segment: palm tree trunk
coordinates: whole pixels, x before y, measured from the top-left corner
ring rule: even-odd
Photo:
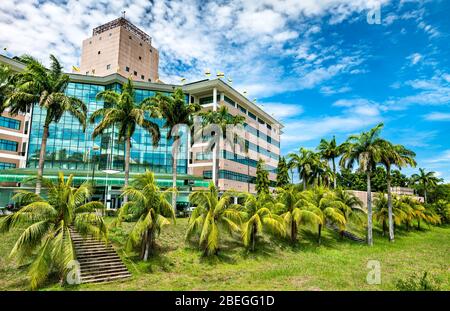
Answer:
[[[417,228],[419,231],[420,229],[420,219],[418,219]]]
[[[302,176],[303,186],[303,190],[306,190],[307,185],[306,182],[306,176]]]
[[[321,242],[321,236],[322,224],[319,224],[318,227],[318,243],[320,246]]]
[[[427,204],[427,192],[425,186],[424,189],[424,203]]]
[[[125,164],[125,178],[124,183],[125,187],[128,186],[129,182],[129,173],[130,167],[129,169],[130,161],[131,142],[131,137],[127,137],[126,140],[126,145]],[[128,196],[124,196],[124,202],[125,204],[128,200]]]
[[[144,235],[142,239],[141,247],[140,258],[142,261],[144,258],[145,252],[147,244],[147,230],[146,232],[145,230]]]
[[[372,206],[371,187],[371,178],[370,173],[367,173],[367,205],[368,211],[367,238],[367,242],[369,246],[373,246],[372,226]]]
[[[338,188],[337,187],[337,183],[336,170],[335,159],[333,156],[332,161],[333,169],[333,173],[334,183],[333,181],[334,189]]]
[[[43,134],[41,144],[40,156],[39,158],[37,175],[38,179],[37,180],[35,192],[36,194],[40,194],[41,190],[41,179],[43,175],[44,166],[46,153],[46,149],[47,141],[49,134],[49,125],[44,125],[43,130]]]
[[[389,234],[389,241],[393,242],[394,240],[393,218],[392,198],[391,187],[391,185],[390,166],[388,165],[386,168],[387,173],[386,177],[387,185],[388,205],[388,216]]]
[[[256,237],[256,225],[254,222],[252,229],[252,251],[255,251]]]
[[[386,232],[386,222],[384,219],[382,223],[382,228],[383,230],[382,235],[385,236]]]
[[[172,172],[172,186],[174,190],[174,191],[172,194],[172,206],[174,210],[175,215],[177,214],[177,210],[176,203],[177,198],[175,190],[177,189],[177,150],[173,150],[172,155],[173,153]]]
[[[149,229],[147,231],[147,238],[145,250],[144,255],[143,261],[147,261],[150,253],[151,253],[153,241],[153,236],[152,231],[153,230]]]
[[[292,243],[295,243],[297,239],[297,225],[295,221],[292,221],[291,224],[291,239]]]

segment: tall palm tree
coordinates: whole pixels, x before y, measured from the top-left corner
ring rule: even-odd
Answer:
[[[199,246],[203,251],[206,256],[217,254],[219,249],[220,235],[220,227],[225,227],[231,233],[240,231],[241,215],[238,209],[231,204],[231,197],[234,195],[230,192],[225,192],[219,199],[217,187],[211,182],[207,191],[197,191],[190,194],[190,201],[195,208],[189,219],[186,238],[189,239],[195,234],[199,235]]]
[[[278,189],[280,193],[277,210],[279,210],[286,226],[286,230],[292,243],[297,241],[298,230],[301,225],[305,225],[318,224],[322,223],[322,219],[317,214],[317,208],[300,199],[297,191],[293,186],[286,189]]]
[[[372,208],[371,185],[371,176],[377,164],[380,162],[382,150],[381,145],[382,140],[378,137],[383,127],[382,122],[376,126],[367,132],[364,132],[359,135],[353,135],[348,138],[346,148],[345,148],[340,162],[341,166],[352,169],[355,163],[359,165],[358,169],[366,174],[367,182],[367,206],[368,210],[367,239],[368,245],[373,246],[372,225]]]
[[[389,239],[392,243],[394,241],[394,237],[392,205],[391,179],[391,172],[392,166],[397,166],[399,169],[408,165],[415,167],[416,161],[414,160],[415,154],[413,151],[407,149],[401,145],[394,145],[388,141],[383,140],[381,144],[382,151],[381,154],[381,163],[386,169],[387,196],[388,210]]]
[[[125,173],[124,185],[127,186],[129,182],[130,159],[131,145],[131,139],[138,125],[151,134],[153,146],[157,146],[160,139],[159,125],[146,118],[146,115],[155,116],[155,112],[153,111],[153,107],[149,106],[146,101],[139,103],[135,101],[133,81],[130,78],[124,85],[121,93],[109,90],[102,91],[97,94],[97,99],[105,101],[105,107],[97,110],[90,116],[90,122],[95,123],[100,117],[101,119],[95,128],[92,135],[94,138],[113,126],[117,126],[118,130],[118,137],[119,141],[125,141],[126,150],[125,151],[125,165],[124,169]],[[123,201],[127,202],[127,196],[125,196]]]
[[[180,137],[179,130],[179,126],[184,125],[191,127],[193,123],[193,115],[201,109],[201,105],[194,103],[185,103],[185,95],[181,89],[177,88],[174,93],[169,96],[159,93],[158,93],[153,97],[144,100],[144,103],[154,106],[159,116],[163,118],[165,122],[163,127],[167,129],[167,140],[169,141],[173,138],[174,142],[172,146],[172,187],[176,190],[177,170],[177,165],[178,145]],[[172,197],[172,203],[175,213],[177,212],[176,203],[176,192],[173,192]],[[188,138],[191,134],[190,130],[187,132]]]
[[[7,232],[14,228],[24,229],[15,244],[11,252],[11,256],[16,256],[21,260],[28,259],[35,251],[36,253],[29,268],[29,275],[32,289],[39,287],[47,278],[50,273],[56,269],[62,281],[68,270],[68,263],[75,259],[74,248],[71,237],[70,227],[73,226],[82,236],[92,235],[100,239],[107,240],[107,228],[102,218],[95,211],[103,208],[103,204],[95,201],[84,203],[90,199],[92,192],[91,185],[86,182],[77,188],[73,186],[73,178],[72,174],[66,180],[60,171],[56,183],[46,179],[42,178],[41,183],[49,190],[46,199],[34,193],[21,190],[12,198],[24,205],[20,210],[13,214],[7,216],[0,220],[0,232]]]
[[[296,153],[289,153],[288,156],[289,159],[288,166],[292,168],[297,168],[298,173],[299,177],[302,181],[303,185],[303,189],[306,189],[309,181],[312,170],[312,158],[313,152],[302,147],[301,147],[298,154]]]
[[[36,185],[36,194],[39,194],[41,190],[41,185],[40,181],[43,173],[46,151],[47,140],[49,136],[49,127],[52,122],[58,123],[64,114],[67,113],[71,115],[81,123],[84,132],[86,125],[86,121],[87,107],[80,99],[66,95],[64,92],[69,82],[69,76],[63,73],[61,65],[54,55],[50,55],[50,69],[45,68],[38,60],[30,56],[26,55],[19,58],[26,66],[24,71],[16,75],[15,80],[15,86],[9,95],[3,107],[9,107],[11,114],[26,113],[36,102],[46,113],[46,117],[42,125],[43,129],[37,174],[38,178]]]
[[[419,173],[417,174],[413,174],[411,177],[411,183],[416,184],[423,189],[424,193],[424,198],[426,204],[427,202],[427,193],[430,188],[430,187],[434,187],[442,180],[435,176],[435,172],[429,171],[431,172],[426,172],[424,168],[419,168]]]
[[[167,199],[169,191],[161,192],[156,183],[153,172],[148,171],[135,177],[129,186],[124,186],[122,196],[128,196],[130,201],[126,203],[120,208],[117,220],[118,225],[124,220],[130,220],[135,222],[129,234],[127,245],[128,248],[136,247],[140,246],[140,258],[146,261],[155,248],[155,240],[161,231],[162,227],[170,223],[169,219],[175,220],[175,214],[173,208]]]
[[[343,151],[343,147],[342,145],[338,145],[336,142],[335,136],[333,136],[333,137],[329,142],[325,139],[321,139],[318,149],[323,159],[327,160],[327,161],[331,160],[332,162],[333,177],[333,184],[335,190],[337,186],[336,181],[337,183],[336,174],[336,168],[335,159],[341,155]]]
[[[275,214],[274,211],[275,201],[271,198],[269,194],[263,194],[256,196],[249,194],[247,194],[243,205],[242,218],[245,221],[242,226],[242,237],[245,247],[249,247],[253,251],[255,250],[255,246],[258,235],[262,233],[263,229],[267,229],[271,233],[276,234],[280,236],[284,236],[286,232],[283,218]]]
[[[212,145],[212,151],[214,155],[217,155],[217,150],[219,150],[220,141],[220,136],[226,144],[227,134],[227,127],[232,126],[243,125],[245,121],[245,117],[240,115],[232,115],[228,112],[228,108],[225,106],[220,106],[218,110],[216,111],[213,110],[200,112],[199,115],[202,119],[202,123],[203,127],[214,125],[220,129],[222,135],[216,137],[219,138],[214,141]],[[213,165],[214,175],[216,176],[216,161],[213,157],[214,162]],[[233,146],[235,146],[236,138],[237,133],[234,133],[235,137],[233,137]],[[246,144],[245,148],[248,155],[248,150],[247,146]],[[216,183],[216,179],[212,182]],[[232,139],[229,136],[228,139]]]

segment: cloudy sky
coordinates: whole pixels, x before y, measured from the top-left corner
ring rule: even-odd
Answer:
[[[48,54],[53,53],[60,58],[68,70],[79,63],[80,47],[83,39],[90,36],[92,28],[117,17],[125,10],[127,18],[151,35],[154,43],[160,52],[160,74],[163,81],[178,83],[183,76],[188,82],[204,78],[203,71],[208,68],[211,72],[222,71],[233,80],[233,87],[248,92],[249,97],[282,120],[285,126],[282,142],[283,154],[296,150],[301,146],[314,148],[322,137],[329,139],[335,134],[340,143],[350,134],[366,130],[380,122],[386,123],[382,136],[416,150],[419,166],[433,171],[450,183],[450,17],[450,1],[440,0],[301,0],[223,1],[73,0],[0,0],[0,47],[7,47],[8,56],[30,53],[47,63]],[[411,174],[414,169],[405,169],[405,173]]]

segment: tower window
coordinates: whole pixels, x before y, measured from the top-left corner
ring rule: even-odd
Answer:
[[[149,77],[148,82],[151,82],[151,79]]]
[[[152,54],[152,49],[150,47],[150,51]]]
[[[139,56],[139,60],[142,60],[142,58],[143,57]]]
[[[141,75],[141,79],[144,80],[145,80],[145,76],[143,75]]]
[[[129,37],[130,41],[132,38],[130,35]]]
[[[98,55],[102,54],[101,53],[101,51],[98,51]]]
[[[137,71],[134,71],[134,75],[137,76]]]
[[[140,41],[140,46],[142,46],[142,43]]]
[[[128,72],[130,71],[130,68],[129,67],[125,67],[125,71]]]
[[[107,70],[110,70],[111,66],[109,63],[106,67]]]
[[[112,33],[109,33],[109,36],[112,36]]]

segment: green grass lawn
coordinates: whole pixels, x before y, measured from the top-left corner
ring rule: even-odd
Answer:
[[[333,232],[325,231],[322,246],[316,246],[316,233],[308,230],[302,232],[299,245],[293,248],[287,242],[266,237],[260,241],[258,251],[250,254],[245,251],[240,242],[223,235],[220,256],[212,258],[203,258],[195,245],[184,242],[187,219],[178,219],[177,224],[165,227],[158,241],[159,248],[157,253],[146,263],[138,261],[135,254],[127,254],[124,250],[126,231],[131,224],[125,223],[122,229],[112,229],[109,237],[133,275],[130,280],[104,284],[90,284],[66,287],[60,287],[54,277],[44,289],[51,290],[235,290],[396,290],[396,280],[406,278],[414,272],[428,271],[438,282],[443,290],[450,290],[450,226],[427,228],[420,231],[398,232],[395,243],[390,243],[376,231],[375,236],[375,245],[371,247],[348,241],[343,241]],[[19,232],[0,235],[0,290],[27,290],[26,265],[21,266],[9,259],[8,255]],[[368,285],[365,277],[369,271],[366,264],[370,260],[378,260],[381,264],[381,285]]]

